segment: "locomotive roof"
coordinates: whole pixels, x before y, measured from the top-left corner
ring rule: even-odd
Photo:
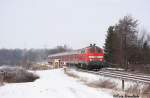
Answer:
[[[94,47],[102,49],[100,47],[96,46],[87,46],[89,47],[84,47],[86,48],[90,48]],[[84,48],[83,48],[83,49],[84,49]]]

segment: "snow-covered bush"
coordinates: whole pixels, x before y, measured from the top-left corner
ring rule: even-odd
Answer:
[[[1,75],[4,75],[0,77],[3,77],[3,81],[6,82],[12,83],[11,82],[17,83],[22,82],[31,82],[39,78],[39,76],[22,68],[18,67],[10,67],[2,66],[4,67],[0,67],[0,71],[4,73]]]

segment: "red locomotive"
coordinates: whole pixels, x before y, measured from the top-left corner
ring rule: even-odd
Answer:
[[[104,54],[103,49],[100,48],[94,44],[92,45],[91,43],[90,46],[80,49],[67,52],[60,53],[54,54],[48,56],[48,61],[51,65],[55,65],[55,67],[58,67],[66,65],[75,65],[81,68],[92,69],[98,69],[104,66],[103,65],[102,63],[104,62]]]

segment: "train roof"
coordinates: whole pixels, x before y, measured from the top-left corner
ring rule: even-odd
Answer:
[[[69,55],[76,54],[80,54],[81,52],[81,50],[88,48],[94,47],[102,49],[102,48],[99,47],[94,44],[92,45],[93,44],[89,44],[91,45],[84,48],[76,50],[69,51],[60,53],[52,54],[48,55],[48,57],[60,56]]]
[[[74,50],[66,52],[59,53],[48,55],[48,57],[59,56],[67,55],[76,54],[80,54],[80,51],[81,49],[77,50]]]

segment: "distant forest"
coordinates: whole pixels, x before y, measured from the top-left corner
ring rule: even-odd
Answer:
[[[4,65],[11,66],[24,66],[30,64],[32,64],[38,62],[46,61],[49,54],[51,54],[63,52],[71,50],[72,49],[68,48],[65,44],[64,46],[58,46],[52,49],[0,49],[0,66]]]

